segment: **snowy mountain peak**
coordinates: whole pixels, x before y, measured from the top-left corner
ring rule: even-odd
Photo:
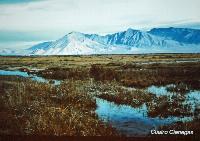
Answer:
[[[78,39],[83,38],[86,36],[82,33],[73,31],[74,32],[71,32],[67,34],[58,40],[63,40],[74,39]]]
[[[136,34],[140,34],[141,31],[137,30],[136,30],[129,28],[129,30],[128,28],[126,32],[125,30],[125,35],[126,37],[130,37]]]
[[[84,36],[84,34],[80,32],[79,32],[74,31],[69,33],[65,36]]]
[[[191,44],[200,44],[200,30],[196,29],[180,28],[175,28],[171,27],[169,28],[155,28],[149,31],[149,33],[156,36],[163,37],[163,38],[176,41],[180,43]]]
[[[93,54],[96,52],[102,52],[100,51],[104,50],[105,46],[99,43],[94,41],[87,37],[86,36],[85,34],[78,32],[70,32],[61,38],[57,40],[50,43],[47,47],[40,47],[45,45],[43,44],[39,44],[35,46],[38,48],[31,52],[31,54],[40,55],[69,55],[86,54]]]
[[[140,30],[132,29],[133,28],[129,28],[124,32],[128,33],[141,32]]]
[[[130,28],[125,31],[119,32],[113,34],[109,34],[104,36],[101,36],[97,34],[86,34],[78,32],[71,32],[59,39],[54,41],[46,42],[38,44],[26,50],[29,54],[36,55],[67,55],[88,54],[122,54],[145,53],[158,53],[163,52],[161,53],[168,52],[176,53],[180,52],[183,53],[187,52],[193,53],[191,52],[200,53],[200,30],[179,28],[155,28],[147,32],[134,29]],[[7,50],[0,50],[0,54],[13,53],[14,55],[14,52]]]

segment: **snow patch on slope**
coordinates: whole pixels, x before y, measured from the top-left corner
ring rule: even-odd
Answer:
[[[77,32],[71,32],[59,39],[54,41],[40,43],[26,50],[21,51],[21,55],[78,55],[101,54],[129,54],[152,53],[200,53],[200,32],[195,30],[170,28],[171,29],[152,29],[151,31],[147,32],[136,30],[130,28],[126,31],[120,32],[103,36],[95,34],[85,34]],[[20,54],[16,51],[4,50],[0,50],[0,54]]]

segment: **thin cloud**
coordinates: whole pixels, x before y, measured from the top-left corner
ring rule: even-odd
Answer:
[[[194,23],[200,23],[200,9],[199,11],[200,1],[198,0],[35,0],[0,0],[0,30],[8,31],[12,32],[31,33],[35,36],[29,36],[31,41],[31,38],[35,39],[37,35],[46,38],[48,33],[48,39],[57,38],[66,34],[71,31],[76,31],[88,33],[95,33],[102,34],[111,33],[124,30],[128,28],[143,29],[149,29],[153,27],[162,27],[184,25],[189,25],[186,27],[198,27],[197,24],[194,26],[190,26]],[[23,36],[27,34],[21,34]]]
[[[43,1],[41,0],[1,0],[0,3],[1,4],[15,4],[28,3],[32,2]]]

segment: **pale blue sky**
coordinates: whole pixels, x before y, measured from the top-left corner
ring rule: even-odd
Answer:
[[[0,0],[0,48],[26,47],[30,46],[35,43],[46,40],[51,40],[56,39],[72,31],[78,31],[88,33],[94,33],[105,34],[125,30],[130,27],[132,28],[146,30],[155,27],[167,27],[171,26],[180,27],[200,28],[200,0]]]
[[[33,2],[42,1],[40,0],[0,0],[0,4],[15,4],[26,3]]]

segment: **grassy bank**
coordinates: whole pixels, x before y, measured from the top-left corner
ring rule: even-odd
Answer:
[[[1,92],[0,101],[0,135],[54,135],[81,136],[116,135],[115,131],[110,127],[99,121],[94,112],[96,107],[95,100],[91,97],[85,93],[80,91],[79,88],[80,82],[70,81],[62,83],[59,87],[57,87],[47,84],[34,82],[28,79],[10,76],[0,76],[0,94]]]
[[[151,93],[144,89],[141,89],[121,86],[118,82],[114,81],[112,82],[106,81],[104,82],[93,82],[89,84],[86,85],[90,86],[85,90],[91,95],[119,104],[127,105],[131,106],[135,108],[142,106],[144,103],[147,107],[148,113],[146,114],[151,117],[155,117],[166,118],[172,116],[180,117],[189,116],[193,116],[193,111],[191,111],[191,103],[185,103],[186,95],[185,93],[174,93],[171,97],[170,95],[156,96],[157,95]],[[176,90],[172,92],[176,92]]]

